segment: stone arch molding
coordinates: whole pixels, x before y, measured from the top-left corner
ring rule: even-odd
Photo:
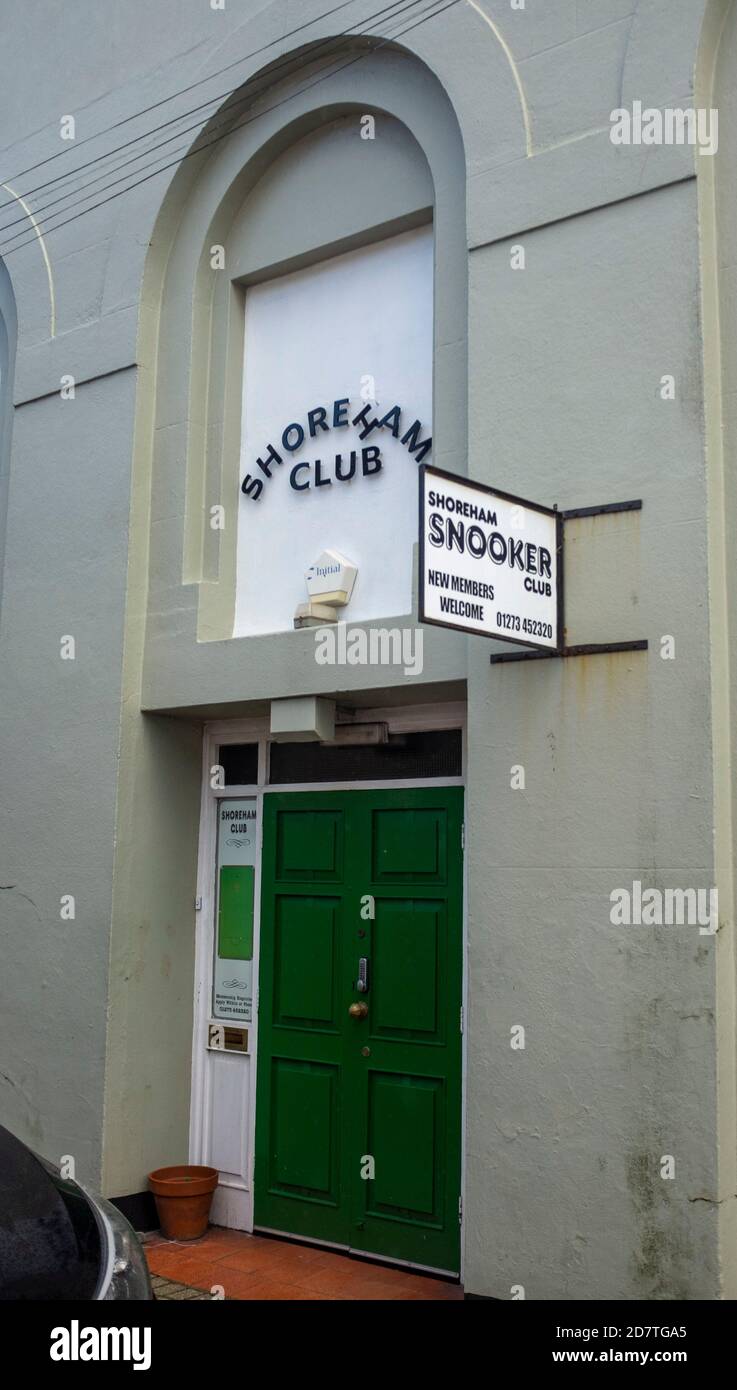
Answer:
[[[449,466],[466,467],[466,302],[465,159],[458,124],[441,86],[424,64],[405,52],[387,49],[371,53],[310,88],[310,51],[306,51],[298,73],[247,110],[255,117],[210,150],[186,161],[172,185],[156,224],[145,274],[139,352],[142,367],[139,422],[154,427],[138,438],[137,465],[142,501],[147,468],[151,467],[149,592],[146,665],[154,674],[162,652],[185,642],[189,650],[205,642],[229,647],[260,638],[226,640],[232,635],[235,594],[235,544],[239,483],[243,276],[251,272],[244,204],[274,167],[296,144],[350,119],[369,113],[394,124],[417,163],[417,189],[426,179],[427,195],[418,194],[409,213],[377,183],[375,225],[355,233],[354,245],[434,218],[436,255],[435,399],[444,405],[436,433],[436,448]],[[351,239],[311,245],[307,226],[301,264],[350,247]],[[225,531],[209,528],[210,505],[225,506]],[[211,247],[225,248],[225,271],[212,270]],[[298,259],[277,261],[271,272],[298,267]]]

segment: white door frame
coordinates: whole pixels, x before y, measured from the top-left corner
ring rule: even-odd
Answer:
[[[255,1158],[256,1082],[263,796],[271,792],[389,789],[466,785],[466,702],[356,710],[356,718],[362,722],[386,722],[391,733],[437,731],[459,727],[462,732],[462,773],[461,777],[267,784],[269,717],[212,722],[205,725],[203,740],[202,788],[197,877],[194,1009],[189,1150],[191,1163],[210,1163],[214,1147],[222,1137],[214,1134],[212,1117],[218,1083],[224,1086],[233,1103],[233,1133],[242,1137],[237,1165],[222,1171],[213,1206],[213,1219],[217,1224],[253,1231],[253,1174]],[[217,832],[216,803],[241,797],[256,797],[258,831],[254,891],[253,1021],[248,1025],[248,1053],[213,1051],[208,1049],[208,1026],[224,1021],[213,1018],[211,1007],[214,969]],[[211,781],[220,744],[258,743],[258,774],[256,783],[213,788]],[[463,1018],[467,1013],[467,860],[463,858]],[[461,1196],[465,1195],[466,1028],[462,1031],[462,1107]],[[463,1242],[461,1238],[461,1278],[463,1274]]]

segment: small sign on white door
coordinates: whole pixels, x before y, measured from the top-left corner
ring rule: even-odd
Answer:
[[[257,854],[258,834],[256,797],[219,800],[218,805],[218,860],[215,945],[212,1011],[213,1018],[245,1023],[252,1022],[253,970],[253,885]]]
[[[562,649],[562,522],[559,512],[426,465],[420,467],[420,621],[536,648],[555,651]]]

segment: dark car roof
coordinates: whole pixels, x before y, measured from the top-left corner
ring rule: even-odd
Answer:
[[[0,1125],[0,1300],[27,1299],[89,1299],[94,1297],[100,1270],[100,1238],[93,1210],[80,1188],[50,1171],[31,1149]]]

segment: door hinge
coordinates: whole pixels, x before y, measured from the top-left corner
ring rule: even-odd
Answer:
[[[464,1010],[462,1005],[460,1008],[460,1031],[462,1035],[464,1028]]]
[[[462,1195],[459,1195],[458,1204],[458,1215],[459,1225],[462,1221],[463,1213],[463,1199]]]
[[[461,829],[461,846],[462,850],[465,850],[465,822],[462,822]]]

